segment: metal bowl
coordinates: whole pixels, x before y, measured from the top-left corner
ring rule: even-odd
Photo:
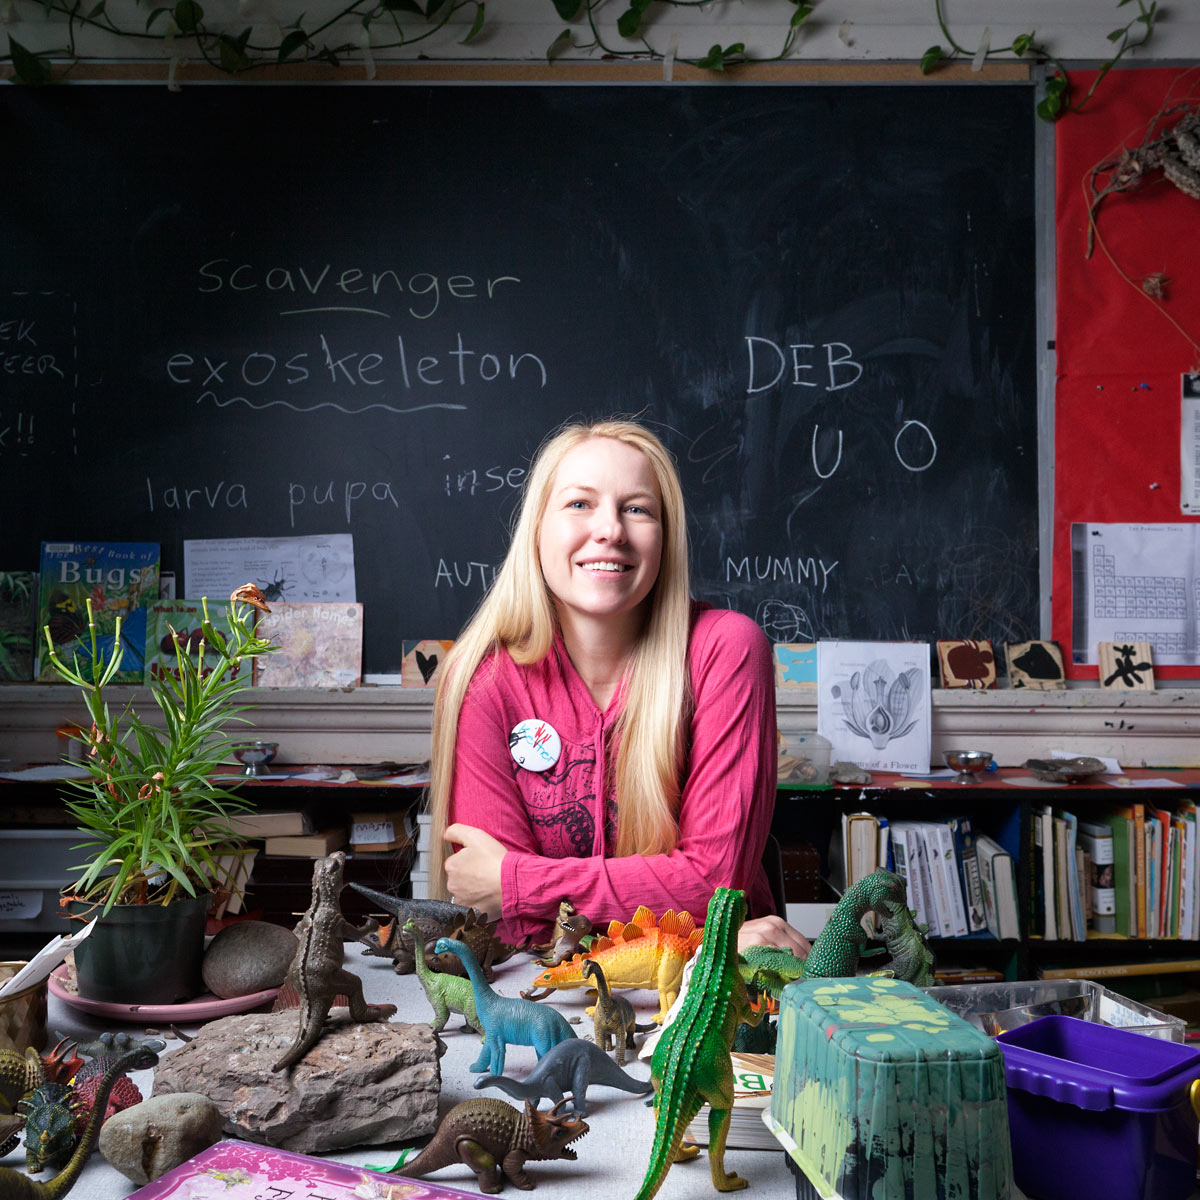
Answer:
[[[946,765],[959,773],[955,778],[959,784],[974,784],[977,780],[977,776],[988,768],[993,760],[991,752],[972,750],[947,750],[942,754]]]
[[[243,775],[254,777],[262,774],[260,767],[270,764],[273,760],[278,750],[278,744],[274,742],[260,741],[255,741],[239,747],[234,750],[234,756],[244,767]]]

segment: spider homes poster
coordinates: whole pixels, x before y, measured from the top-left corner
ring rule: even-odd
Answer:
[[[920,773],[929,772],[931,739],[930,655],[928,644],[842,641],[821,641],[818,646],[818,732],[832,742],[832,760],[852,762],[868,770]]]
[[[116,682],[138,684],[143,682],[147,608],[159,598],[159,543],[93,542],[45,542],[41,543],[36,680],[57,681],[46,657],[45,628],[59,656],[69,664],[75,655],[82,666],[91,659],[93,650],[87,612],[89,600],[96,623],[96,652],[107,661],[112,657],[119,618],[123,659],[121,669],[114,677]]]

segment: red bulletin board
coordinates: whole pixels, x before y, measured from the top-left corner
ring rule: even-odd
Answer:
[[[1057,359],[1051,636],[1062,646],[1071,678],[1096,679],[1098,667],[1070,664],[1072,598],[1070,532],[1072,522],[1177,524],[1197,520],[1180,513],[1180,374],[1200,370],[1200,203],[1153,171],[1140,189],[1107,197],[1097,210],[1095,249],[1087,258],[1088,179],[1095,166],[1172,128],[1181,113],[1155,120],[1167,105],[1200,103],[1200,67],[1112,70],[1081,113],[1068,113],[1056,126]],[[1158,678],[1199,677],[1200,667],[1155,667]],[[1081,97],[1096,77],[1094,71],[1071,73],[1073,97]],[[1165,275],[1165,296],[1156,302],[1142,287],[1143,279]]]

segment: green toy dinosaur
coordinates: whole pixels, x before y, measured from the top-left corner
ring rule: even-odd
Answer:
[[[96,1145],[104,1118],[108,1097],[117,1080],[127,1071],[147,1069],[154,1066],[158,1060],[156,1052],[139,1046],[113,1062],[103,1076],[89,1120],[70,1158],[60,1173],[46,1182],[35,1181],[23,1174],[0,1166],[0,1197],[4,1200],[62,1200],[72,1188]]]
[[[907,906],[907,888],[904,877],[881,868],[861,878],[845,891],[805,961],[804,978],[833,978],[854,976],[868,941],[868,934],[862,926],[862,920],[869,911],[885,919],[893,915],[893,905]]]
[[[934,956],[926,940],[927,926],[917,924],[914,915],[905,901],[884,901],[888,912],[881,922],[881,934],[890,957],[887,974],[911,983],[918,987],[928,987],[934,984]]]
[[[783,988],[788,983],[803,977],[805,960],[790,951],[772,946],[754,945],[745,948],[739,955],[738,970],[752,995],[765,996],[777,1003]]]
[[[476,1008],[473,986],[469,978],[430,970],[425,955],[425,938],[414,920],[408,919],[403,926],[404,931],[412,940],[414,970],[435,1014],[431,1027],[435,1033],[440,1033],[453,1012],[463,1016],[467,1028],[475,1032],[482,1032]]]
[[[711,900],[688,988],[679,1012],[656,1045],[650,1068],[656,1091],[654,1102],[656,1125],[649,1166],[636,1200],[650,1200],[661,1187],[671,1163],[692,1155],[681,1148],[686,1128],[705,1102],[711,1106],[709,1158],[713,1186],[720,1192],[746,1187],[746,1180],[724,1170],[724,1153],[733,1102],[733,1074],[730,1049],[738,1023],[757,1023],[762,1015],[752,1013],[746,986],[737,967],[737,934],[746,914],[744,892],[719,887]]]
[[[469,1069],[473,1072],[484,1072],[503,1076],[507,1044],[533,1046],[539,1059],[556,1043],[577,1036],[561,1012],[529,1000],[502,996],[491,989],[470,947],[457,939],[442,937],[434,945],[435,955],[452,954],[462,961],[474,990],[476,1012],[485,1041],[479,1058]]]

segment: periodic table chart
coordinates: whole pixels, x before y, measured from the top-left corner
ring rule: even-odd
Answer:
[[[1200,665],[1200,524],[1100,524],[1074,523],[1071,532],[1073,598],[1072,654],[1074,663],[1096,664],[1098,642],[1149,642],[1156,665]]]

